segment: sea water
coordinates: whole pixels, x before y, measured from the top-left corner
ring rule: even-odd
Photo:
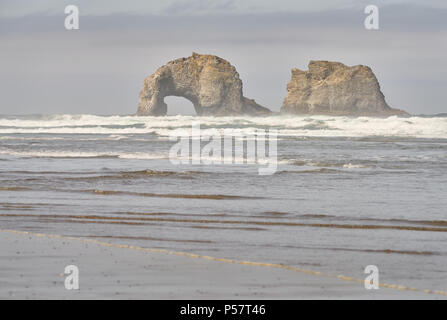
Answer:
[[[75,115],[31,115],[27,116],[0,116],[0,228],[92,238],[118,243],[188,252],[222,258],[279,263],[334,275],[342,275],[363,279],[366,265],[376,265],[380,272],[380,281],[424,289],[447,290],[447,116],[390,117],[386,118],[315,116],[221,117],[170,116],[158,117]],[[168,152],[174,143],[168,137],[172,135],[183,136],[198,120],[202,134],[230,128],[241,138],[254,130],[277,130],[277,171],[272,175],[264,176],[258,175],[257,166],[243,165],[173,165]]]

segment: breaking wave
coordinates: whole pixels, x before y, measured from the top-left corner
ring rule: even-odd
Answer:
[[[14,157],[27,158],[94,158],[109,158],[132,159],[151,160],[160,159],[164,159],[168,158],[168,154],[146,153],[141,152],[127,153],[122,153],[102,152],[60,151],[24,151],[4,150],[0,150],[0,155],[5,155]]]
[[[192,121],[200,122],[202,134],[209,134],[218,129],[223,132],[223,128],[233,128],[236,134],[244,135],[252,133],[257,129],[278,129],[278,136],[307,137],[366,137],[370,136],[432,138],[447,139],[447,117],[414,116],[405,118],[394,116],[386,118],[331,116],[316,115],[312,116],[290,116],[280,115],[265,117],[205,117],[183,116],[149,117],[123,116],[71,115],[49,115],[47,116],[7,116],[0,117],[0,134],[38,134],[42,133],[57,134],[107,134],[112,139],[125,139],[128,134],[153,134],[160,137],[164,137],[174,134],[178,136],[190,135]],[[1,137],[0,140],[9,138]]]

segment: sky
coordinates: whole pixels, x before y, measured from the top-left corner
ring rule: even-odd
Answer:
[[[309,60],[325,60],[342,62],[348,65],[369,65],[376,74],[389,105],[416,114],[447,113],[447,0],[390,0],[382,1],[366,0],[322,0],[304,1],[282,0],[181,0],[149,1],[82,0],[78,1],[44,0],[0,0],[0,114],[57,114],[72,113],[107,114],[132,114],[136,112],[139,92],[144,79],[165,63],[176,58],[190,56],[192,52],[214,54],[226,59],[236,67],[243,82],[244,95],[273,110],[278,111],[285,96],[292,67],[306,70]],[[65,30],[65,5],[76,4],[80,11],[80,30]],[[366,16],[363,9],[371,3],[379,7],[379,30],[366,30],[363,23]],[[193,114],[192,104],[184,98],[167,97],[169,113]]]

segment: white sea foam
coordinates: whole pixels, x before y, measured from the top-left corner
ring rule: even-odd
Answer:
[[[37,134],[41,133],[60,134],[107,134],[112,139],[125,139],[124,135],[152,133],[164,137],[174,134],[180,136],[190,134],[192,122],[196,121],[200,122],[202,134],[211,134],[216,129],[223,133],[223,128],[232,128],[236,134],[242,136],[250,134],[257,129],[278,129],[278,136],[311,137],[352,137],[385,136],[426,138],[447,138],[447,117],[415,117],[401,118],[396,116],[385,118],[361,117],[356,118],[328,116],[289,116],[251,117],[205,117],[183,116],[149,117],[123,116],[69,115],[52,115],[48,116],[32,117],[0,118],[0,134],[16,134],[20,133]]]
[[[128,138],[127,136],[119,135],[110,135],[109,138],[113,140],[123,140]]]
[[[112,156],[111,154],[91,152],[64,151],[24,151],[4,150],[0,150],[0,154],[15,157],[36,157],[59,158],[87,158],[104,157],[108,157]]]
[[[365,168],[366,166],[358,164],[346,163],[348,164],[345,164],[344,163],[343,168],[350,169]]]
[[[88,158],[104,158],[108,157],[110,158],[133,159],[151,160],[160,159],[168,159],[168,154],[156,153],[147,153],[139,152],[131,153],[93,152],[71,151],[55,151],[51,150],[45,151],[24,151],[4,150],[0,150],[0,155],[23,158]]]
[[[0,150],[0,155],[22,158],[111,158],[130,159],[145,160],[168,159],[170,156],[168,152],[164,153],[126,152],[119,152],[115,153],[111,152],[94,152],[72,151],[61,150],[61,151],[50,150],[40,151],[26,151],[4,150]],[[219,156],[210,156],[206,155],[194,156],[185,156],[179,155],[174,157],[174,158],[188,162],[194,160],[211,162],[215,164],[219,164],[223,161],[223,157]],[[236,157],[230,156],[230,163],[236,163],[240,164],[249,163],[255,163],[264,164],[268,163],[268,159],[264,158],[254,158]]]
[[[134,153],[123,153],[118,155],[118,158],[125,159],[130,159],[149,160],[164,159],[168,159],[169,155],[167,153],[165,154],[155,154],[149,153],[138,152]]]

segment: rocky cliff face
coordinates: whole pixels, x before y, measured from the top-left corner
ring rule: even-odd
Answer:
[[[144,116],[161,116],[167,114],[167,106],[163,98],[167,96],[181,96],[191,101],[198,115],[212,115],[216,116],[239,115],[245,114],[250,115],[258,115],[269,114],[270,110],[259,105],[253,100],[243,97],[242,90],[242,83],[236,70],[228,61],[213,55],[204,55],[193,53],[191,57],[176,59],[161,67],[153,74],[145,79],[139,98],[139,103],[137,115]]]
[[[350,67],[338,62],[318,61],[310,61],[308,67],[309,71],[302,71],[298,69],[292,69],[292,77],[287,86],[287,95],[281,108],[281,113],[306,114],[319,114],[342,115],[365,116],[378,116],[403,115],[407,113],[400,110],[390,108],[386,102],[377,80],[374,74],[370,68],[362,65]]]

